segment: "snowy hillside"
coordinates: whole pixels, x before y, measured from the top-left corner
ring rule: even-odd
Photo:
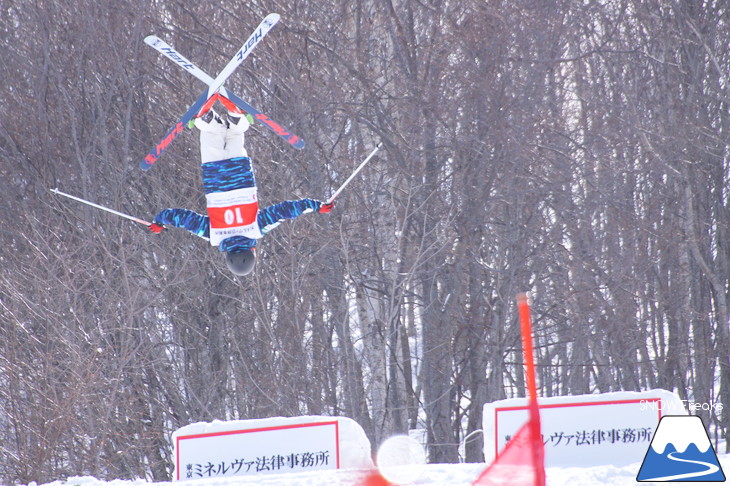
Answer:
[[[367,476],[367,471],[337,470],[289,474],[226,478],[202,479],[172,483],[157,483],[157,486],[242,486],[359,486]],[[547,468],[547,485],[552,486],[575,485],[588,486],[623,486],[640,484],[649,485],[655,483],[638,483],[634,480],[641,464],[618,468],[610,466],[586,468]],[[433,464],[418,468],[421,473],[419,479],[409,484],[420,485],[459,486],[470,486],[484,469],[485,464],[468,464],[446,465]],[[104,481],[89,477],[72,477],[65,481],[57,481],[44,486],[139,486],[151,484],[144,480],[132,481]],[[730,455],[718,455],[721,464],[726,473],[730,470]],[[686,482],[681,484],[708,484],[702,483]]]

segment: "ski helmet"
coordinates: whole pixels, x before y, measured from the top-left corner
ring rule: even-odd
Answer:
[[[226,262],[230,271],[236,275],[241,276],[245,276],[253,271],[255,263],[255,254],[250,248],[245,250],[233,252],[233,251],[226,252]]]

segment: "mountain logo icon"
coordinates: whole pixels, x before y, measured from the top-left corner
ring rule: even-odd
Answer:
[[[724,482],[726,479],[708,435],[700,417],[687,415],[680,416],[665,416],[661,418],[648,449],[636,479],[639,482],[647,481],[660,482],[687,481],[706,482]]]

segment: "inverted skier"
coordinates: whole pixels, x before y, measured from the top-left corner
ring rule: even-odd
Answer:
[[[157,214],[148,228],[159,235],[166,225],[183,228],[198,236],[209,239],[211,245],[216,246],[224,253],[229,270],[237,276],[247,275],[254,269],[256,244],[258,239],[287,219],[294,219],[303,214],[315,211],[328,214],[334,206],[334,201],[327,203],[312,199],[289,200],[260,209],[258,204],[257,191],[251,161],[244,146],[244,133],[251,126],[246,116],[228,99],[216,93],[217,98],[229,110],[224,118],[211,108],[195,120],[194,124],[200,131],[200,144],[202,179],[207,201],[207,216],[183,208],[168,208]]]

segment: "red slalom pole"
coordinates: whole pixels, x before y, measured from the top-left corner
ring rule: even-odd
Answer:
[[[544,445],[541,433],[539,410],[537,400],[537,391],[530,315],[529,298],[526,293],[517,294],[517,301],[521,327],[521,332],[528,392],[528,407],[529,415],[525,424],[516,432],[490,465],[481,474],[471,486],[498,486],[502,485],[521,486],[545,486],[546,482],[544,463]]]
[[[539,409],[537,399],[537,389],[532,332],[532,324],[529,297],[527,293],[519,293],[517,297],[518,311],[520,319],[520,323],[528,393],[530,416],[530,425],[532,440],[533,463],[535,467],[535,486],[544,486],[546,482],[544,466],[544,448],[542,440]]]

